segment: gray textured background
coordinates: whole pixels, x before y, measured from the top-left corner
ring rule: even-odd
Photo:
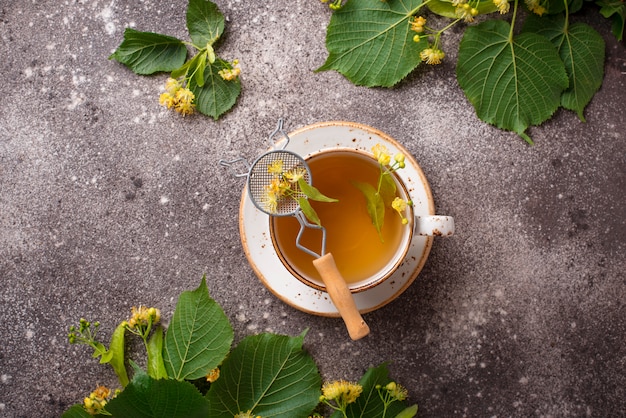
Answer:
[[[530,147],[515,135],[480,123],[456,82],[454,65],[460,30],[442,37],[449,57],[441,67],[419,69],[394,89],[357,88],[336,72],[313,73],[326,59],[324,38],[331,11],[317,1],[216,1],[228,20],[225,37],[216,52],[225,59],[241,59],[243,92],[235,108],[217,122],[201,115],[183,118],[157,105],[166,76],[139,77],[107,57],[120,44],[125,26],[186,38],[185,1],[4,1],[0,2],[0,69],[2,88],[0,120],[0,417],[54,417],[89,393],[99,383],[115,386],[114,373],[90,358],[90,351],[66,343],[67,327],[82,316],[102,321],[105,340],[134,304],[157,306],[170,318],[179,292],[195,288],[206,273],[210,291],[234,324],[236,340],[263,331],[295,335],[310,327],[305,343],[325,379],[358,379],[368,367],[390,360],[391,375],[408,388],[411,400],[420,404],[420,416],[626,416],[625,202],[626,172],[626,51],[609,33],[610,24],[594,12],[581,18],[597,28],[607,42],[606,79],[586,111],[587,123],[581,123],[573,113],[560,110],[550,122],[529,131],[537,145]],[[263,287],[248,265],[239,240],[237,215],[242,185],[216,164],[221,157],[256,156],[279,117],[285,117],[287,131],[320,121],[345,120],[367,124],[394,137],[416,157],[430,181],[438,212],[455,216],[458,230],[454,238],[436,240],[425,268],[411,287],[392,303],[365,316],[373,331],[367,339],[350,342],[339,319],[310,316],[282,303]]]

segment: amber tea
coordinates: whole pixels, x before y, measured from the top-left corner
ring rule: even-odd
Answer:
[[[367,280],[380,273],[396,257],[404,236],[409,233],[410,226],[402,224],[396,212],[390,208],[386,209],[381,239],[368,214],[364,196],[353,184],[353,182],[366,182],[376,186],[380,172],[378,162],[370,156],[353,151],[340,151],[335,150],[314,156],[307,160],[312,173],[313,185],[324,195],[338,199],[336,203],[311,202],[327,232],[326,243],[326,251],[332,253],[338,268],[346,282],[353,287],[357,283]],[[271,217],[271,226],[272,238],[283,263],[293,274],[305,279],[310,284],[322,286],[321,279],[313,264],[313,257],[296,247],[296,237],[301,226],[295,217]],[[321,232],[307,229],[301,241],[305,247],[319,251],[321,244]],[[399,183],[398,189],[403,190]]]

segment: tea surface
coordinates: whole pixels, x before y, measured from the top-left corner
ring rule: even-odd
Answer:
[[[382,241],[367,212],[365,197],[351,182],[367,182],[376,187],[380,170],[377,161],[364,155],[346,151],[322,154],[307,160],[312,173],[313,184],[321,193],[339,200],[335,203],[311,202],[319,216],[322,224],[327,229],[326,251],[332,253],[339,270],[347,283],[354,283],[369,279],[383,269],[393,257],[401,241],[405,226],[401,224],[399,216],[390,208],[386,208],[382,236]],[[321,279],[312,263],[314,258],[296,247],[296,239],[300,226],[298,221],[293,217],[272,217],[273,226],[272,230],[275,241],[290,269],[310,280],[321,284]],[[321,232],[307,229],[300,243],[316,252],[320,252],[322,237]]]

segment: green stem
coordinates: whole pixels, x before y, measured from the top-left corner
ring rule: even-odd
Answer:
[[[518,0],[514,0],[514,5],[512,17],[510,27],[509,39],[509,43],[512,43],[513,41],[514,28],[515,24],[517,11],[518,7]]]

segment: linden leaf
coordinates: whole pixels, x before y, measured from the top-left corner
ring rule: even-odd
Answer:
[[[457,67],[457,79],[466,96],[474,107],[479,118],[502,129],[514,131],[532,145],[532,141],[525,131],[531,125],[538,125],[550,118],[560,104],[561,94],[568,86],[568,80],[564,65],[552,43],[543,36],[532,33],[525,33],[512,37],[510,23],[500,20],[488,20],[476,26],[468,27],[460,43]]]
[[[585,121],[583,111],[601,85],[604,73],[605,44],[603,38],[591,27],[583,23],[575,23],[567,26],[564,15],[553,18],[543,18],[534,15],[528,17],[522,30],[524,32],[533,32],[544,36],[550,40],[558,50],[560,57],[564,64],[569,78],[569,88],[564,91],[561,98],[561,105],[565,108],[576,112],[581,121]]]
[[[227,355],[234,336],[233,330],[228,319],[219,305],[209,295],[205,277],[203,277],[200,285],[196,290],[183,292],[179,297],[174,314],[166,333],[164,345],[164,361],[168,376],[173,379],[180,380],[191,380],[206,376],[208,371],[218,366]]]
[[[321,227],[321,222],[319,217],[307,198],[301,197],[297,199],[300,208],[306,217],[310,222],[315,224]]]
[[[83,405],[84,404],[75,404],[65,411],[61,417],[62,418],[93,418],[93,415],[89,414],[85,409]],[[103,415],[99,415],[97,416],[101,416]]]
[[[204,86],[204,72],[206,68],[207,57],[207,53],[199,53],[199,58],[196,64],[196,68],[194,74],[195,80],[197,84],[200,88]]]
[[[195,386],[191,382],[166,379],[154,379],[137,367],[133,379],[122,392],[106,404],[105,411],[116,417],[155,418],[203,418],[208,416],[208,403]]]
[[[308,183],[306,181],[304,178],[298,179],[298,186],[304,195],[310,199],[315,201],[326,202],[338,202],[338,200],[333,198],[328,197],[322,194],[319,190]]]
[[[127,66],[136,74],[145,75],[152,74],[158,72],[167,72],[175,70],[181,67],[185,61],[187,54],[187,50],[183,42],[176,38],[170,36],[149,32],[141,32],[130,28],[126,28],[124,34],[124,40],[112,55],[108,59],[113,59]]]
[[[220,37],[224,30],[224,17],[216,5],[210,1],[204,0],[190,0],[188,5],[186,17],[187,21],[187,25],[190,37],[198,49],[202,49],[207,45],[211,45]]]
[[[386,173],[382,175],[381,179],[380,190],[380,194],[382,198],[385,205],[390,206],[396,196],[397,187],[392,175],[392,174],[387,171]]]
[[[229,65],[224,61],[218,59],[212,64],[206,63],[204,73],[204,83],[201,87],[197,81],[197,77],[194,77],[189,80],[188,88],[194,93],[196,107],[199,112],[212,117],[216,120],[224,113],[232,108],[236,102],[241,90],[241,85],[238,79],[228,81],[223,79],[218,73]]]
[[[384,221],[385,213],[385,205],[382,197],[372,185],[368,183],[358,182],[353,182],[353,185],[358,188],[366,199],[366,209],[382,241],[382,237],[381,233]]]
[[[412,40],[416,32],[410,30],[409,19],[422,7],[422,0],[391,1],[385,2],[378,0],[357,0],[349,2],[342,8],[334,12],[327,27],[326,44],[329,55],[326,61],[317,71],[335,70],[341,73],[356,85],[391,87],[396,84],[420,64],[421,60],[419,54],[428,44],[426,38],[417,43]]]
[[[626,3],[621,0],[601,0],[596,2],[597,5],[601,7],[600,13],[604,18],[613,18],[612,27],[612,32],[618,41],[622,41],[626,18]]]
[[[264,333],[244,338],[230,354],[221,367],[221,377],[211,385],[206,395],[209,405],[208,417],[232,417],[240,413],[251,412],[253,416],[281,418],[308,417],[319,402],[321,379],[315,362],[302,348],[303,336],[293,337]]]

